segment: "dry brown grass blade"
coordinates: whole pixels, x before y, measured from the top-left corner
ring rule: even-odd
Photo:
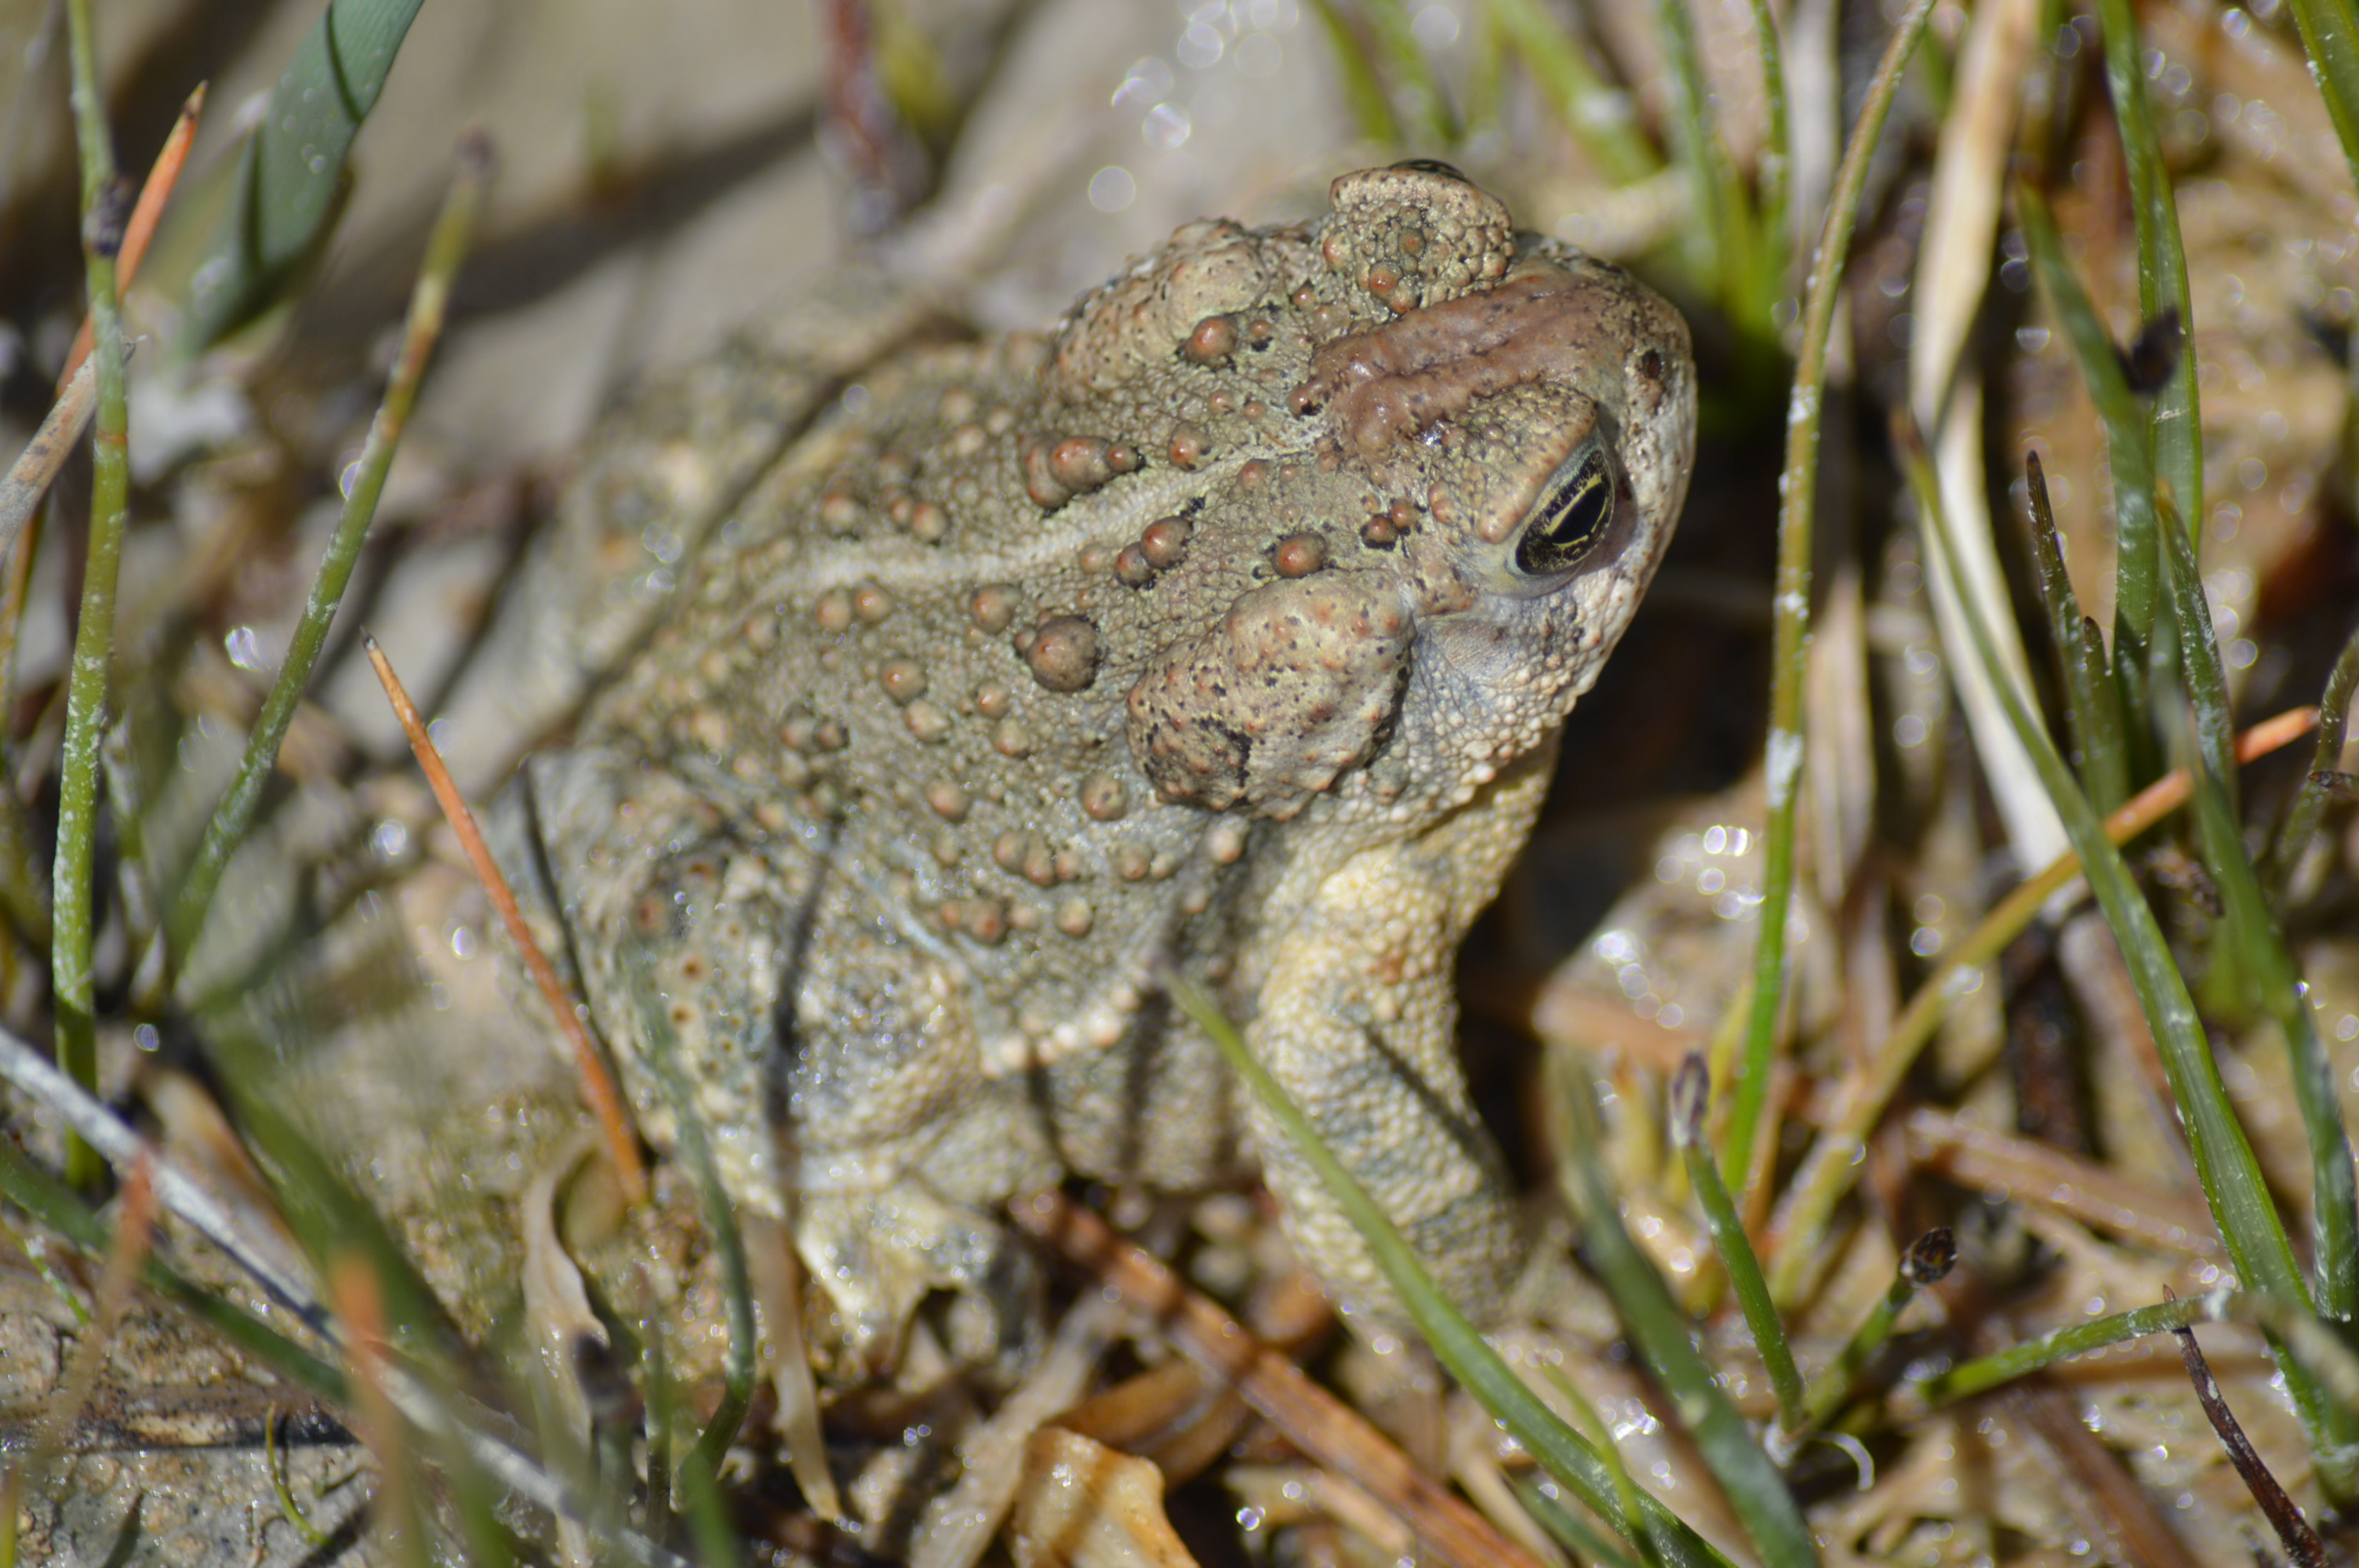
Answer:
[[[1908,1115],[1907,1128],[1918,1162],[1971,1190],[2011,1193],[2019,1202],[2046,1208],[2142,1246],[2221,1262],[2226,1257],[2200,1196],[2161,1190],[2108,1167],[2034,1141],[2004,1133],[1943,1111],[1921,1107]]]
[[[348,1252],[334,1259],[329,1269],[330,1301],[344,1327],[358,1433],[377,1460],[378,1481],[371,1509],[380,1531],[390,1530],[398,1543],[391,1560],[421,1568],[429,1560],[424,1541],[416,1533],[419,1521],[410,1489],[413,1473],[400,1420],[387,1386],[389,1366],[388,1336],[379,1282],[364,1258]]]
[[[1372,1494],[1448,1561],[1462,1568],[1540,1568],[1529,1553],[1503,1536],[1477,1511],[1434,1482],[1368,1422],[1314,1383],[1290,1361],[1268,1348],[1209,1300],[1188,1287],[1150,1254],[1120,1238],[1103,1220],[1052,1190],[1017,1200],[1010,1208],[1016,1225],[1047,1242],[1121,1297],[1183,1354],[1233,1383],[1240,1396],[1303,1453]]]
[[[201,82],[190,92],[157,157],[125,226],[117,262],[119,288],[127,289],[132,284],[181,172],[198,128],[208,86]],[[60,377],[59,391],[60,396],[90,353],[94,326],[85,314]]]
[[[517,903],[408,695],[374,637],[365,637],[364,645],[428,782],[509,935],[573,1050],[582,1094],[599,1121],[626,1198],[635,1207],[648,1201],[647,1176],[620,1094],[601,1054],[546,954],[532,935]]]
[[[32,440],[0,481],[0,553],[12,549],[24,523],[35,509],[86,427],[93,406],[95,380],[87,362],[93,327],[86,315],[60,379],[56,401]],[[117,263],[120,286],[127,289],[183,167],[202,105],[204,89],[201,85],[190,96],[147,178],[126,228]]]

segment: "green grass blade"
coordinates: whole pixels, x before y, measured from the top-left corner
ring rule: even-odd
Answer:
[[[1539,1368],[1567,1404],[1604,1462],[1625,1517],[1644,1519],[1643,1497],[1631,1474],[1611,1428],[1558,1364],[1543,1361]],[[1647,1568],[1659,1568],[1660,1557],[1650,1536],[1640,1544]]]
[[[1580,1059],[1560,1053],[1553,1059],[1562,1069],[1555,1097],[1571,1119],[1565,1181],[1581,1215],[1583,1256],[1614,1301],[1620,1319],[1647,1370],[1670,1397],[1676,1418],[1690,1436],[1769,1568],[1810,1568],[1820,1561],[1812,1533],[1775,1464],[1755,1438],[1692,1336],[1693,1325],[1622,1224],[1619,1202],[1598,1152],[1603,1141],[1594,1116],[1595,1086]]]
[[[1843,1411],[1862,1374],[1888,1342],[1901,1314],[1919,1292],[1940,1281],[1950,1271],[1957,1257],[1953,1236],[1948,1227],[1940,1227],[1917,1239],[1904,1253],[1896,1268],[1894,1280],[1813,1389],[1807,1416],[1807,1430],[1820,1431]]]
[[[2359,1183],[2354,1182],[2353,1153],[2343,1119],[2335,1072],[2316,1033],[2313,1013],[2295,963],[2269,912],[2258,876],[2246,855],[2231,803],[2207,763],[2193,770],[2193,799],[2207,870],[2222,897],[2224,917],[2220,941],[2236,951],[2238,968],[2255,983],[2261,1003],[2277,1025],[2288,1054],[2291,1086],[2305,1128],[2311,1162],[2313,1280],[2318,1311],[2346,1323],[2359,1318]],[[2354,1423],[2350,1438],[2359,1442],[2359,1422]]]
[[[2310,769],[2300,785],[2271,851],[2269,880],[2276,903],[2282,903],[2292,875],[2315,833],[2330,792],[2329,785],[2343,748],[2354,698],[2359,696],[2359,626],[2354,626],[2332,670],[2321,699],[2318,735]]]
[[[1768,0],[1752,0],[1751,7],[1756,47],[1760,59],[1767,120],[1767,137],[1757,168],[1760,243],[1756,285],[1764,309],[1773,311],[1781,299],[1790,265],[1788,254],[1792,144],[1785,66],[1776,16]]]
[[[2047,294],[2063,325],[2107,435],[2114,503],[2117,553],[2114,665],[2116,679],[2133,688],[2123,710],[2129,716],[2143,713],[2144,660],[2160,606],[2154,481],[2147,420],[2127,384],[2113,340],[2063,256],[2060,240],[2045,200],[2027,186],[2017,184],[2016,195],[2022,228]]]
[[[1430,1277],[1397,1228],[1319,1138],[1308,1119],[1247,1047],[1209,997],[1185,981],[1172,984],[1172,999],[1211,1038],[1235,1073],[1326,1184],[1444,1367],[1533,1456],[1546,1472],[1635,1545],[1650,1538],[1667,1568],[1730,1568],[1729,1562],[1651,1493],[1643,1497],[1644,1521],[1631,1519],[1621,1506],[1608,1465],[1515,1374]]]
[[[2290,9],[2310,59],[2311,70],[2355,180],[2359,178],[2359,16],[2350,0],[2291,0]]]
[[[250,827],[283,742],[325,643],[364,544],[390,468],[444,319],[451,282],[462,257],[493,168],[488,144],[473,136],[461,148],[456,174],[435,224],[405,323],[403,346],[353,477],[343,506],[290,643],[249,736],[237,773],[206,830],[175,901],[168,928],[174,955],[184,957],[194,945],[227,864]]]
[[[2123,738],[2124,722],[2101,637],[2081,609],[2064,561],[2042,468],[2037,452],[2026,456],[2032,535],[2040,589],[2067,694],[2067,716],[2075,745],[2082,780],[2099,812],[2110,814],[2129,797],[2129,770]]]
[[[2002,701],[2049,793],[2122,953],[2158,1045],[2190,1143],[2197,1173],[2241,1284],[2305,1312],[2311,1310],[2309,1294],[2250,1144],[2229,1102],[2206,1034],[2159,925],[2094,811],[2042,727],[2007,687],[1999,687]],[[2310,1438],[2322,1481],[2336,1495],[2359,1477],[2329,1473],[2359,1459],[2359,1449],[2336,1450],[2328,1440],[2343,1423],[2332,1399],[2308,1370],[2284,1355],[2279,1346],[2278,1363]],[[1919,507],[1936,548],[1951,549],[1936,495],[1920,490]],[[1977,657],[1995,666],[1999,657],[1987,626],[1970,604],[1967,618]]]
[[[303,37],[271,97],[265,117],[244,151],[236,192],[191,283],[188,332],[181,352],[200,352],[276,301],[320,242],[335,210],[352,142],[375,103],[421,0],[332,0],[319,20]]]
[[[1576,1562],[1595,1563],[1601,1568],[1637,1568],[1633,1560],[1563,1507],[1558,1495],[1551,1495],[1555,1484],[1527,1477],[1516,1484],[1516,1498],[1558,1544],[1577,1555]]]
[[[1671,1130],[1711,1235],[1776,1393],[1780,1431],[1790,1435],[1803,1429],[1806,1388],[1756,1255],[1703,1134],[1708,1109],[1709,1075],[1701,1054],[1690,1054],[1672,1084]]]
[[[1335,0],[1312,0],[1312,5],[1329,37],[1342,78],[1342,89],[1360,138],[1382,146],[1397,146],[1402,138],[1389,100],[1367,48]]]
[[[1767,793],[1762,903],[1743,1070],[1738,1078],[1721,1163],[1743,1190],[1764,1118],[1785,995],[1787,927],[1796,858],[1796,823],[1804,742],[1801,719],[1821,427],[1829,345],[1845,264],[1871,158],[1910,57],[1922,36],[1933,0],[1915,0],[1889,39],[1843,154],[1805,292],[1801,339],[1790,395],[1784,468],[1781,473],[1769,734],[1767,744]]]
[[[1660,170],[1662,158],[1636,124],[1629,93],[1607,82],[1593,66],[1583,47],[1540,0],[1488,0],[1488,11],[1558,114],[1559,119],[1601,171],[1616,184],[1627,184]]]
[[[1917,1394],[1935,1407],[1969,1398],[2089,1351],[2214,1318],[2212,1295],[2141,1307],[2078,1324],[1958,1365],[1915,1386]]]
[[[2226,800],[2232,820],[2238,815],[2234,728],[2211,609],[2203,590],[2194,550],[2187,531],[2178,526],[2169,504],[2158,504],[2165,585],[2170,603],[2179,658],[2175,671],[2193,708],[2202,762]],[[2239,844],[2237,859],[2245,859]]]
[[[1384,72],[1392,83],[1394,99],[1401,110],[1405,134],[1422,151],[1440,154],[1455,146],[1459,138],[1459,128],[1445,89],[1422,45],[1417,40],[1407,5],[1400,0],[1362,0]]]
[[[1756,238],[1750,201],[1718,125],[1686,0],[1653,0],[1652,8],[1671,98],[1668,117],[1674,160],[1687,175],[1697,220],[1687,237],[1694,276],[1711,280],[1732,321],[1754,337],[1766,337],[1770,330],[1766,306],[1755,299]]]
[[[2270,919],[2257,878],[2245,856],[2223,793],[2209,776],[2197,779],[2195,798],[2203,820],[2203,839],[2228,912],[2229,937],[2244,949],[2244,968],[2258,980],[2263,1002],[2277,1023],[2291,1058],[2290,1076],[2310,1144],[2313,1176],[2313,1252],[2319,1311],[2343,1322],[2359,1321],[2359,1183],[2354,1183],[2353,1152],[2342,1118],[2335,1073],[2315,1029],[2313,1012],[2283,938]]]
[[[2127,166],[2137,243],[2140,305],[2143,320],[2155,323],[2175,315],[2181,346],[2166,378],[2154,394],[2149,423],[2154,463],[2190,532],[2199,531],[2202,507],[2201,423],[2191,337],[2194,326],[2190,288],[2171,181],[2163,159],[2147,96],[2139,41],[2128,0],[2098,0],[2108,86]]]
[[[80,610],[68,679],[68,717],[60,754],[56,849],[52,868],[50,958],[58,1061],[77,1084],[94,1092],[97,1074],[92,952],[100,748],[112,655],[117,574],[128,507],[127,419],[125,360],[116,283],[116,261],[131,197],[119,182],[99,79],[90,0],[70,0],[68,12],[73,119],[80,157],[82,232],[97,402],[90,517]],[[78,1138],[69,1138],[67,1173],[73,1184],[88,1190],[103,1181],[105,1162]]]

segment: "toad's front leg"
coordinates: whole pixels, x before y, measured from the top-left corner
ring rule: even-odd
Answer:
[[[1308,1116],[1326,1144],[1397,1227],[1441,1288],[1479,1324],[1500,1320],[1527,1251],[1500,1154],[1472,1107],[1457,1053],[1454,953],[1468,926],[1495,892],[1546,791],[1547,758],[1520,764],[1421,838],[1364,849],[1327,877],[1277,945],[1247,1043]],[[1308,1263],[1342,1299],[1397,1319],[1401,1311],[1369,1251],[1321,1178],[1257,1104],[1251,1113],[1268,1184],[1284,1204],[1288,1231]]]

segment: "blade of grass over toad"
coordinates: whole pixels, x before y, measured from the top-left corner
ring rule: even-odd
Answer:
[[[1121,1236],[1093,1212],[1051,1187],[1010,1201],[1009,1219],[1080,1271],[1087,1285],[1120,1298],[1138,1324],[1151,1326],[1154,1336],[1221,1382],[1309,1461],[1353,1485],[1404,1524],[1441,1560],[1459,1568],[1538,1568],[1529,1552],[1502,1533],[1473,1506],[1448,1490],[1342,1398],[1313,1380],[1287,1355],[1263,1344],[1219,1306],[1182,1281],[1161,1260]]]
[[[2275,903],[2281,906],[2294,871],[2315,834],[2329,792],[2329,783],[2343,749],[2353,701],[2359,694],[2359,626],[2354,626],[2332,670],[2321,701],[2319,736],[2310,771],[2300,786],[2270,853],[2268,878]]]
[[[1622,1224],[1620,1204],[1598,1152],[1604,1144],[1595,1116],[1596,1087],[1583,1059],[1568,1053],[1556,1053],[1551,1099],[1570,1119],[1570,1136],[1558,1141],[1569,1158],[1561,1179],[1581,1219],[1582,1256],[1614,1301],[1619,1319],[1648,1372],[1669,1394],[1673,1411],[1730,1500],[1763,1561],[1773,1568],[1807,1568],[1820,1562],[1813,1536],[1780,1472],[1754,1437],[1694,1339],[1694,1326]]]
[[[531,928],[408,694],[374,636],[364,636],[364,647],[434,795],[556,1023],[573,1051],[581,1093],[598,1120],[625,1198],[634,1207],[648,1201],[647,1178],[624,1101],[594,1039]]]
[[[1363,0],[1363,10],[1368,20],[1375,48],[1406,121],[1405,135],[1422,145],[1416,150],[1438,154],[1452,148],[1458,141],[1459,130],[1445,89],[1418,38],[1404,0]]]
[[[1773,1295],[1781,1302],[1796,1300],[1831,1213],[1857,1173],[1868,1138],[1919,1054],[1945,1018],[1963,976],[1994,963],[2053,895],[2081,872],[2077,852],[2071,849],[2006,896],[1964,939],[1946,948],[1901,1013],[1874,1061],[1865,1070],[1845,1077],[1833,1116],[1788,1186],[1769,1269]],[[2116,846],[2130,841],[2184,805],[2190,790],[2188,773],[2177,771],[2149,786],[2104,819],[2104,834]],[[2316,715],[2307,708],[2292,710],[2255,726],[2239,739],[2238,761],[2245,762],[2289,744],[2308,731]],[[1908,478],[1920,492],[1931,492],[1935,482],[1929,467],[1911,461]]]
[[[2045,200],[2027,184],[2017,183],[2015,195],[2021,225],[2049,301],[2065,326],[2086,384],[2106,430],[2114,498],[2117,562],[2114,658],[2115,679],[2125,688],[2125,719],[2134,724],[2144,708],[2145,659],[2159,606],[2154,476],[2147,423],[2127,384],[2114,343],[2063,256],[2061,242]]]
[[[2200,531],[2202,503],[2201,428],[2192,336],[2194,326],[2190,288],[2172,186],[2154,126],[2130,0],[2098,0],[2108,86],[2127,167],[2137,243],[2140,306],[2143,320],[2155,323],[2175,314],[2182,345],[2161,385],[2154,391],[2150,424],[2154,465],[2191,533]]]
[[[2312,77],[2317,83],[2354,178],[2359,178],[2359,16],[2350,0],[2291,0],[2290,9],[2310,59]]]
[[[1873,150],[1932,7],[1932,0],[1914,0],[1887,43],[1840,164],[1805,290],[1801,340],[1790,395],[1785,460],[1779,481],[1779,532],[1773,635],[1770,727],[1767,746],[1767,798],[1763,891],[1753,984],[1754,1000],[1721,1162],[1742,1189],[1766,1111],[1785,996],[1788,918],[1794,878],[1796,816],[1804,746],[1801,716],[1820,435],[1828,353],[1842,278]]]
[[[1573,37],[1556,14],[1537,0],[1489,0],[1489,12],[1553,107],[1560,122],[1603,174],[1615,184],[1627,184],[1659,170],[1663,160],[1636,124],[1629,93],[1607,83],[1592,65],[1582,40]]]
[[[51,969],[58,1061],[84,1089],[95,1089],[97,1072],[92,953],[99,748],[112,659],[116,580],[128,503],[127,421],[125,356],[117,292],[117,261],[128,209],[127,193],[120,186],[100,90],[90,0],[68,3],[72,108],[81,163],[82,222],[97,402],[90,516],[80,612],[69,673],[67,722],[60,754],[56,848],[52,871]],[[103,1180],[104,1162],[78,1138],[69,1140],[66,1174],[77,1186],[90,1188]]]
[[[1643,1499],[1645,1521],[1632,1520],[1619,1504],[1608,1467],[1584,1440],[1568,1427],[1513,1371],[1434,1283],[1396,1227],[1319,1138],[1308,1119],[1252,1054],[1210,998],[1182,980],[1171,986],[1172,1000],[1212,1037],[1228,1063],[1327,1184],[1445,1368],[1531,1454],[1543,1469],[1635,1545],[1649,1536],[1668,1568],[1728,1567],[1726,1559],[1649,1493]]]
[[[1397,146],[1401,135],[1384,86],[1362,38],[1341,11],[1336,0],[1312,0],[1312,5],[1328,34],[1341,76],[1344,97],[1359,135],[1365,140],[1385,146]]]
[[[212,239],[207,257],[192,275],[188,331],[179,351],[190,355],[200,352],[276,301],[319,243],[336,208],[352,142],[375,103],[421,0],[331,0],[321,17],[300,40],[242,156],[237,188]]]
[[[630,953],[628,983],[647,1048],[647,1055],[673,1111],[679,1152],[695,1184],[708,1232],[718,1260],[729,1339],[724,1357],[724,1386],[722,1400],[683,1467],[701,1469],[706,1481],[716,1483],[723,1461],[740,1431],[752,1399],[756,1335],[751,1287],[743,1239],[678,1055],[678,1042],[650,975],[651,961],[643,948]]]
[[[2158,921],[2099,819],[2041,726],[2007,688],[2001,688],[2005,707],[2041,774],[2118,945],[2158,1045],[2185,1127],[2199,1177],[2240,1281],[2290,1307],[2308,1312],[2310,1299],[2248,1141],[2227,1098],[2210,1044]],[[2273,1345],[2280,1369],[2311,1440],[2313,1456],[2330,1495],[2346,1495],[2359,1476],[2334,1473],[2359,1463],[2359,1448],[2334,1448],[2335,1434],[2348,1419],[2308,1369]],[[1934,546],[1948,552],[1950,545],[1936,495],[1919,494],[1920,509]],[[1976,656],[1995,664],[1996,650],[1978,613],[1967,615]]]
[[[463,255],[494,164],[487,141],[472,134],[461,145],[453,179],[435,225],[408,310],[401,350],[362,453],[346,487],[345,503],[287,652],[252,730],[239,769],[207,829],[181,885],[168,927],[172,953],[183,959],[194,945],[229,860],[247,833],[360,556],[424,373],[444,320],[451,281]]]
[[[2082,611],[2063,559],[2041,461],[2036,451],[2025,455],[2032,535],[2040,589],[2067,693],[2067,719],[2074,740],[2081,779],[2098,809],[2111,813],[2130,795],[2118,691],[2111,679],[2101,636]]]

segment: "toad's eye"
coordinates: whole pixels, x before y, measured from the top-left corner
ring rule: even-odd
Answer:
[[[1516,569],[1528,577],[1548,577],[1563,571],[1579,563],[1601,538],[1613,519],[1615,486],[1614,475],[1603,449],[1594,443],[1559,470],[1528,521],[1515,550]]]

